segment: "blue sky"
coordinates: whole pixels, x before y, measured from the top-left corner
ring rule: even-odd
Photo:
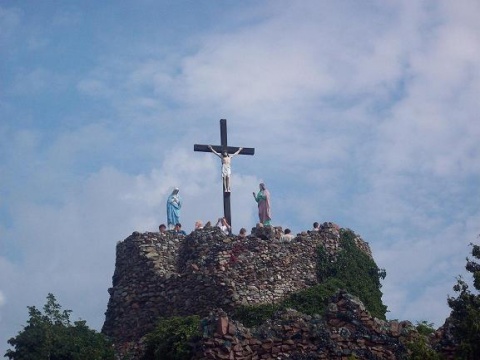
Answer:
[[[102,328],[114,268],[116,243],[135,231],[154,231],[165,219],[165,200],[175,185],[183,198],[182,223],[190,231],[196,219],[215,221],[222,213],[220,163],[212,154],[193,153],[193,143],[219,144],[219,119],[227,118],[230,145],[256,148],[255,156],[237,156],[233,161],[232,204],[233,228],[251,228],[257,220],[256,206],[250,194],[264,181],[272,194],[273,223],[297,231],[308,230],[314,221],[331,221],[354,230],[371,244],[376,263],[388,272],[382,288],[389,318],[434,322],[438,327],[449,313],[446,301],[457,274],[463,274],[469,242],[475,242],[480,231],[480,149],[480,104],[480,4],[476,0],[444,1],[335,1],[174,1],[49,2],[5,1],[0,3],[0,298],[0,353],[5,353],[7,339],[16,334],[27,321],[27,305],[43,306],[48,291],[54,293],[62,305],[96,329]]]

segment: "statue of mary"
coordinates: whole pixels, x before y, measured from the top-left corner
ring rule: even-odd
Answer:
[[[180,216],[180,210],[182,205],[180,196],[178,194],[180,189],[176,187],[169,196],[167,200],[167,217],[168,229],[173,229],[178,222],[179,224]]]

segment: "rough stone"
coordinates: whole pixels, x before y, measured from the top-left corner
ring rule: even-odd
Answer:
[[[306,359],[340,359],[353,355],[359,358],[393,359],[392,354],[402,354],[406,352],[399,338],[407,335],[408,324],[381,321],[370,316],[358,299],[346,293],[338,293],[329,305],[325,316],[308,316],[289,309],[275,315],[274,319],[257,328],[249,329],[227,317],[238,306],[278,302],[290,294],[316,284],[317,247],[322,246],[334,259],[340,248],[340,228],[332,223],[324,223],[318,232],[301,232],[290,242],[280,242],[281,228],[270,227],[254,228],[248,238],[227,237],[217,228],[198,229],[185,237],[176,237],[173,233],[135,233],[116,245],[116,263],[105,321],[102,332],[113,339],[118,353],[140,351],[143,338],[155,325],[159,318],[171,316],[199,315],[205,317],[202,321],[203,336],[194,359],[281,359],[298,355]],[[355,242],[359,250],[372,257],[368,243],[357,237]],[[339,315],[348,311],[353,317],[347,322]]]

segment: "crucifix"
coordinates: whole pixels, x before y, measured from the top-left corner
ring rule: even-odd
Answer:
[[[231,227],[231,217],[230,196],[231,192],[230,185],[230,167],[231,157],[237,155],[254,155],[255,149],[253,148],[243,148],[228,146],[227,143],[227,125],[225,119],[220,119],[220,129],[221,145],[204,145],[194,144],[194,151],[205,152],[211,152],[218,156],[222,159],[222,170],[223,190],[223,194],[224,216]]]

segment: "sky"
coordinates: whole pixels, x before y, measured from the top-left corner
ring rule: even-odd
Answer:
[[[229,146],[255,147],[255,156],[236,156],[232,161],[232,224],[235,232],[241,227],[251,229],[259,219],[252,194],[263,181],[271,193],[273,225],[288,227],[295,233],[311,229],[313,222],[334,222],[359,234],[371,247],[378,266],[388,272],[382,288],[388,319],[432,322],[439,327],[448,315],[447,297],[454,295],[455,276],[463,274],[470,242],[478,243],[480,231],[480,21],[480,3],[476,0],[372,1],[228,1],[46,1],[39,2],[2,0],[0,10],[0,355],[8,349],[7,339],[16,335],[28,319],[27,306],[43,307],[48,293],[53,293],[64,309],[73,309],[72,320],[84,319],[91,328],[101,330],[114,268],[116,244],[135,232],[156,231],[166,220],[166,199],[174,187],[178,185],[183,202],[181,221],[186,232],[192,231],[195,220],[214,221],[223,214],[219,158],[212,154],[193,152],[193,144],[220,144],[219,119],[227,119]]]

